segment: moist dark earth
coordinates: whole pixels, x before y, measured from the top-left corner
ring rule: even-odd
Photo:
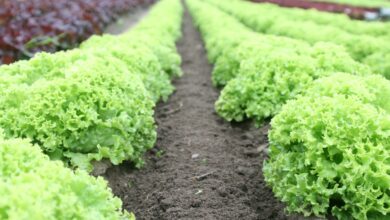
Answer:
[[[233,124],[225,121],[215,113],[214,104],[220,92],[213,87],[210,80],[212,67],[207,61],[206,52],[199,34],[193,25],[187,10],[183,22],[183,38],[176,44],[183,60],[182,67],[185,76],[173,82],[177,90],[167,102],[158,104],[155,117],[158,125],[158,140],[154,149],[147,153],[145,157],[146,165],[138,170],[127,164],[112,167],[107,170],[104,176],[109,182],[115,194],[123,200],[125,209],[135,213],[137,219],[237,219],[301,219],[301,217],[286,216],[283,205],[275,199],[272,192],[266,185],[261,171],[263,161],[266,157],[268,124],[258,130],[249,123]]]

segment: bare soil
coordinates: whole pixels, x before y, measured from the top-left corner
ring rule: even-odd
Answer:
[[[148,8],[152,6],[148,5],[144,4],[146,5],[141,5],[133,9],[119,18],[119,19],[105,27],[105,28],[104,32],[110,34],[117,35],[125,32],[130,29],[136,24],[145,16],[146,16],[148,12]]]
[[[133,168],[130,163],[109,168],[104,176],[109,182],[115,194],[123,200],[124,208],[135,213],[138,219],[249,219],[301,219],[301,217],[286,217],[283,205],[275,199],[272,192],[266,185],[261,171],[263,161],[266,157],[268,125],[256,130],[250,123],[231,124],[225,121],[214,112],[214,104],[220,92],[212,86],[210,76],[213,67],[207,62],[205,50],[199,34],[193,25],[190,17],[186,11],[183,24],[183,36],[177,46],[183,60],[182,67],[185,75],[173,83],[177,89],[167,103],[159,103],[156,109],[156,120],[158,124],[158,140],[154,149],[146,154],[146,166],[138,170]]]

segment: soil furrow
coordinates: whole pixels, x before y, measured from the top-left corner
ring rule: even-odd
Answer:
[[[133,9],[129,12],[120,17],[119,19],[114,22],[110,23],[104,30],[104,33],[110,34],[117,35],[124,33],[129,30],[135,25],[143,18],[147,15],[148,12],[150,7],[153,7],[153,5],[142,5]]]
[[[177,89],[168,102],[158,104],[156,111],[156,120],[158,124],[158,140],[155,148],[146,155],[146,166],[136,171],[129,163],[110,168],[106,173],[105,177],[109,180],[115,194],[122,198],[125,208],[135,213],[138,219],[287,219],[283,213],[283,206],[275,200],[271,191],[265,185],[261,172],[261,167],[264,156],[262,150],[266,147],[267,141],[266,135],[268,126],[256,130],[249,124],[231,124],[218,117],[214,110],[214,104],[220,92],[212,86],[210,78],[212,67],[207,61],[206,54],[199,34],[193,25],[189,15],[186,10],[183,25],[183,36],[177,46],[183,60],[182,67],[185,75],[174,82]]]

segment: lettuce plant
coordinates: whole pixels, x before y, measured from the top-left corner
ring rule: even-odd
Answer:
[[[265,57],[277,50],[281,48],[288,48],[294,50],[299,50],[302,54],[309,48],[309,44],[302,41],[296,40],[290,38],[274,36],[270,35],[263,35],[259,34],[252,37],[232,47],[226,47],[226,48],[216,61],[212,74],[212,81],[215,86],[225,86],[230,80],[235,78],[240,72],[241,62],[256,57],[258,58]]]
[[[107,158],[114,164],[118,164],[125,160],[133,161],[137,167],[142,165],[142,156],[145,151],[153,146],[156,138],[153,110],[156,102],[161,99],[166,100],[173,90],[170,80],[181,74],[180,65],[181,60],[175,48],[175,42],[180,35],[182,8],[179,0],[164,0],[156,4],[145,19],[129,32],[118,36],[93,37],[82,45],[81,48],[53,54],[44,53],[38,54],[29,61],[23,61],[0,67],[0,126],[4,128],[5,137],[27,137],[37,144],[53,159],[60,159],[71,166],[91,170],[91,161]]]
[[[30,85],[15,85],[5,90],[0,100],[2,116],[0,118],[0,124],[5,130],[6,137],[28,137],[41,146],[47,154],[54,158],[70,160],[71,164],[80,167],[90,169],[90,161],[108,158],[114,164],[118,164],[124,160],[130,160],[139,165],[142,163],[141,154],[153,146],[156,136],[152,109],[154,105],[138,76],[129,72],[117,65],[107,65],[100,59],[88,59],[88,62],[74,63],[72,67],[63,71],[64,78],[57,78],[50,80],[41,79]]]
[[[292,212],[300,212],[307,216],[310,215],[325,216],[328,212],[340,219],[388,219],[390,215],[390,197],[389,193],[390,183],[390,114],[371,104],[364,103],[356,96],[334,95],[333,97],[325,96],[314,97],[304,96],[288,102],[272,120],[272,128],[269,135],[270,145],[269,159],[265,162],[263,170],[265,178],[277,197],[287,204],[287,209]]]
[[[249,27],[258,32],[275,35],[288,37],[305,41],[311,44],[322,42],[330,42],[345,47],[350,55],[358,61],[365,63],[376,70],[376,73],[389,77],[388,68],[376,68],[376,66],[382,66],[388,64],[388,55],[390,51],[388,44],[389,37],[386,26],[379,28],[383,31],[378,32],[366,31],[371,27],[366,28],[368,24],[359,25],[349,22],[339,25],[333,25],[328,22],[326,24],[319,22],[311,15],[301,15],[296,19],[291,19],[291,13],[285,13],[285,9],[275,6],[264,4],[259,4],[243,1],[230,1],[229,4],[224,4],[223,1],[215,0],[205,0],[216,6],[232,15]],[[358,31],[350,31],[359,28],[365,29]],[[373,58],[368,58],[374,54],[378,54]],[[343,28],[349,24],[352,27]]]
[[[110,65],[124,66],[133,73],[140,76],[152,98],[156,102],[161,99],[166,100],[169,95],[174,91],[170,81],[170,77],[163,71],[158,59],[148,47],[134,46],[128,45],[125,51],[123,48],[125,46],[118,43],[110,45],[106,48],[102,48],[97,45],[86,50],[75,49],[64,52],[58,52],[54,54],[40,53],[30,60],[26,61],[17,62],[8,66],[4,66],[0,67],[1,76],[6,84],[23,83],[31,84],[35,81],[42,78],[50,80],[55,78],[64,77],[64,69],[70,68],[76,62],[86,61],[89,59],[98,59]],[[16,82],[11,79],[17,79]],[[100,44],[104,43],[99,41]]]
[[[121,209],[122,203],[118,198],[114,197],[105,180],[100,177],[96,178],[89,175],[84,171],[73,171],[64,167],[60,161],[51,161],[47,156],[43,154],[38,146],[31,145],[27,139],[11,139],[5,140],[1,136],[0,141],[0,218],[6,220],[35,219],[46,219],[50,220],[59,219],[88,219],[135,220],[134,216]]]
[[[390,82],[383,77],[379,75],[372,75],[360,76],[349,74],[343,73],[339,73],[326,77],[320,78],[314,81],[310,87],[305,91],[303,93],[304,96],[318,97],[325,96],[334,97],[332,96],[342,95],[346,97],[350,97],[353,96],[361,101],[365,103],[371,104],[378,108],[382,109],[389,113],[390,113]]]
[[[257,124],[260,124],[264,119],[275,115],[286,102],[286,101],[295,97],[305,91],[311,84],[313,80],[339,72],[345,72],[357,74],[363,74],[370,73],[370,68],[355,61],[341,48],[335,45],[326,43],[320,43],[300,51],[298,48],[284,48],[276,47],[266,56],[260,53],[258,56],[253,55],[250,59],[244,60],[241,63],[238,75],[225,86],[216,104],[216,109],[219,115],[228,120],[242,121],[245,118],[254,118]]]

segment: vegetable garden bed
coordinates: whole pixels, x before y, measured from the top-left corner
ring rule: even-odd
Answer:
[[[105,219],[122,220],[147,219],[336,219],[388,220],[390,213],[390,70],[387,42],[390,38],[388,24],[351,20],[346,16],[301,9],[290,9],[238,0],[184,0],[160,0],[148,12],[124,18],[106,30],[114,35],[93,36],[74,49],[53,53],[37,53],[34,58],[0,66],[0,215],[0,219],[10,220],[39,219]]]
[[[214,104],[220,92],[213,87],[210,80],[212,67],[207,61],[204,47],[200,37],[193,25],[190,17],[187,12],[184,17],[183,28],[183,36],[177,45],[183,60],[182,68],[185,74],[183,77],[174,81],[176,92],[169,98],[168,102],[157,105],[155,118],[158,123],[158,137],[155,149],[147,153],[146,166],[139,170],[134,170],[127,164],[110,168],[104,175],[109,181],[114,193],[123,199],[125,209],[134,211],[138,219],[254,219],[288,219],[283,210],[283,205],[274,198],[270,189],[266,186],[261,173],[262,161],[266,156],[268,126],[264,126],[260,131],[249,123],[231,124],[221,119],[214,111]]]
[[[45,0],[19,1],[6,0],[0,2],[0,64],[8,64],[17,60],[29,58],[39,51],[56,52],[54,51],[73,48],[89,37],[94,34],[102,34],[105,26],[113,22],[121,15],[131,10],[151,4],[154,0],[110,0],[106,1],[84,0],[72,1],[62,0],[58,0],[54,2]]]

